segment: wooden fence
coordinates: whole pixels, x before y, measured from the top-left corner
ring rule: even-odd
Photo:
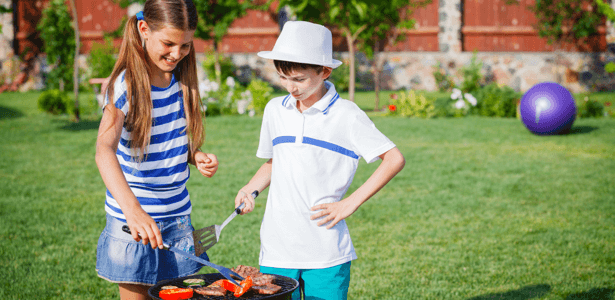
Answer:
[[[529,9],[535,0],[522,0],[516,5],[506,5],[503,0],[464,0],[463,4],[461,37],[463,51],[522,52],[553,51],[553,47],[547,44],[546,39],[539,37],[533,26],[537,20]],[[274,5],[268,12],[260,11],[249,11],[246,16],[236,21],[220,45],[221,51],[228,53],[252,53],[272,48],[279,33],[279,27],[275,19],[277,7]],[[88,53],[93,43],[102,41],[104,32],[115,31],[127,12],[109,0],[94,1],[90,0],[76,0],[82,44],[82,53]],[[404,32],[406,39],[386,49],[390,51],[439,51],[438,35],[439,31],[439,1],[434,0],[426,6],[417,10],[414,15],[416,22],[415,28]],[[36,26],[41,16],[41,12],[48,0],[16,0],[16,30],[14,48],[19,53],[28,50],[39,50],[42,46],[42,42],[38,37]],[[599,35],[587,39],[578,45],[566,45],[567,51],[606,51],[606,34],[603,25],[599,30]],[[334,31],[334,51],[347,51],[345,40]],[[211,41],[196,40],[194,45],[198,53],[211,48]],[[115,40],[116,45],[121,41]]]

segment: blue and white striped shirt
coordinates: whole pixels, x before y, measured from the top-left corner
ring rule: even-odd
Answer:
[[[145,160],[140,163],[134,161],[130,147],[131,134],[123,127],[116,155],[128,184],[144,210],[156,221],[161,221],[167,219],[190,214],[192,209],[189,195],[185,185],[190,175],[187,159],[188,151],[188,138],[186,134],[186,123],[181,86],[173,77],[169,86],[165,88],[152,86],[151,98],[153,103],[152,122],[150,145],[146,149],[147,156]],[[127,116],[129,108],[123,72],[116,80],[114,84],[114,105]],[[106,212],[118,219],[125,221],[125,217],[113,196],[107,189],[105,208]],[[110,100],[106,96],[105,105]]]

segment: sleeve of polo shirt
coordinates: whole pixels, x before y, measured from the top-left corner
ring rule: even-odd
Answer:
[[[125,116],[127,116],[129,108],[127,97],[126,85],[124,79],[124,72],[116,78],[114,85],[114,93],[113,98],[114,102],[114,106],[122,111]],[[107,92],[105,95],[103,107],[105,107],[109,102],[109,95]]]
[[[260,135],[259,144],[256,155],[259,158],[268,159],[273,158],[273,141],[271,136],[270,125],[269,127],[270,109],[271,111],[269,104],[265,108],[262,122]]]
[[[352,142],[357,150],[359,155],[364,158],[367,163],[372,163],[379,159],[379,156],[384,153],[395,147],[395,144],[377,129],[375,125],[363,111],[360,111],[357,115],[351,127],[351,135]]]

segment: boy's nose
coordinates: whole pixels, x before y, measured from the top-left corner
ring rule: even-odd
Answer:
[[[292,93],[296,91],[297,89],[296,85],[292,83],[292,81],[291,80],[287,80],[286,87],[287,91],[290,93]]]

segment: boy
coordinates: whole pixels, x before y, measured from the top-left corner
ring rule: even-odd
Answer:
[[[238,192],[235,204],[247,203],[242,213],[248,213],[254,209],[254,200],[249,194],[254,190],[261,191],[270,186],[266,208],[261,228],[260,270],[264,273],[276,274],[294,278],[300,282],[300,288],[293,293],[293,299],[300,299],[302,293],[305,299],[346,299],[350,277],[350,261],[357,258],[344,219],[353,213],[402,169],[405,163],[404,157],[391,141],[378,131],[367,115],[352,102],[340,98],[333,84],[325,80],[342,62],[332,59],[331,32],[323,26],[307,22],[288,21],[285,25],[272,51],[258,52],[259,57],[273,59],[282,83],[290,94],[273,99],[267,104],[263,118],[257,157],[267,159],[247,185]],[[369,163],[381,158],[382,163],[366,182],[347,198],[341,200],[352,181],[361,156]]]

